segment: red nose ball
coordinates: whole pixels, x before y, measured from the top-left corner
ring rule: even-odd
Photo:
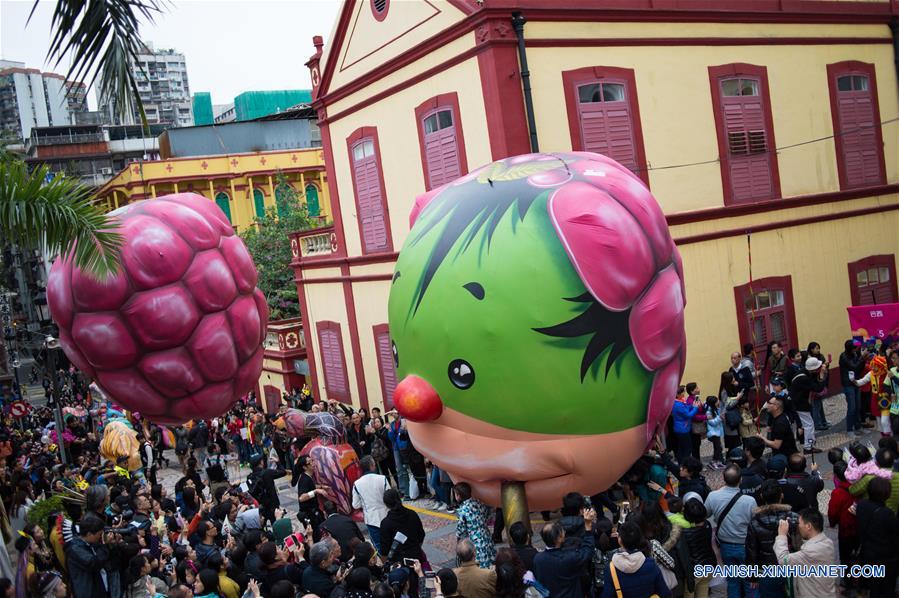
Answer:
[[[443,404],[436,390],[425,380],[417,376],[409,375],[400,382],[394,393],[394,404],[399,413],[410,420],[417,422],[431,421],[439,418],[443,410]]]

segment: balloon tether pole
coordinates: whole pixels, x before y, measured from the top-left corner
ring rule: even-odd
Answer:
[[[508,531],[515,522],[522,522],[530,533],[531,530],[530,519],[527,498],[525,490],[525,484],[522,482],[503,482],[501,486],[501,499],[505,528]]]

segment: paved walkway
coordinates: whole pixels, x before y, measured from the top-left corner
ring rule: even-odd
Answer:
[[[436,568],[455,565],[455,515],[435,510],[435,504],[429,500],[407,501],[407,506],[420,514],[427,535],[425,551],[432,565]],[[825,413],[832,426],[830,431],[821,433],[817,444],[824,452],[815,457],[825,482],[825,490],[819,494],[819,504],[826,513],[832,487],[832,468],[826,458],[826,451],[835,447],[843,447],[856,440],[856,436],[837,430],[844,430],[845,400],[841,394],[825,400]],[[299,524],[296,520],[298,505],[295,489],[290,487],[289,475],[277,482],[282,507],[287,509],[288,515],[294,522],[295,529],[299,531]],[[172,487],[181,474],[174,466],[158,472],[160,482]],[[711,488],[715,489],[723,486],[722,471],[707,469],[704,474]],[[542,544],[536,531],[543,522],[539,514],[532,514],[532,520],[535,531],[535,544],[542,549]],[[868,429],[862,439],[876,446],[880,434]],[[249,472],[247,468],[232,470],[231,479],[243,481]],[[701,453],[705,462],[711,460],[712,450],[710,443],[703,442]],[[172,464],[178,463],[172,454]],[[559,513],[554,513],[552,517],[557,518]]]

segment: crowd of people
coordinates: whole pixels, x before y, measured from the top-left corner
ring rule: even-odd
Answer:
[[[53,409],[42,407],[15,421],[5,409],[0,434],[0,527],[6,544],[0,550],[0,592],[9,597],[241,598],[302,596],[367,598],[450,597],[705,597],[719,580],[704,565],[884,565],[883,576],[871,579],[825,576],[729,575],[724,581],[728,597],[820,597],[845,595],[894,596],[899,564],[899,448],[893,434],[899,417],[899,351],[847,341],[838,362],[847,408],[847,432],[877,426],[882,435],[876,447],[857,440],[826,455],[833,472],[832,481],[820,475],[815,434],[829,427],[822,405],[831,360],[815,342],[804,352],[772,345],[765,360],[753,359],[752,346],[734,354],[716,393],[704,397],[697,382],[679,388],[666,438],[659,438],[614,487],[593,496],[562,495],[558,516],[545,511],[535,539],[527,522],[516,522],[506,529],[500,512],[478,501],[468,483],[456,483],[415,449],[402,418],[393,412],[356,410],[337,402],[316,401],[307,388],[285,395],[280,413],[266,414],[250,395],[221,417],[167,430],[132,417],[140,442],[140,468],[129,468],[126,457],[111,463],[100,456],[104,411],[91,403],[86,382],[73,370],[59,372],[60,401],[65,406],[62,434],[57,434]],[[288,405],[310,412],[327,410],[343,421],[347,441],[359,456],[363,474],[352,486],[352,513],[341,512],[329,486],[316,482],[311,460],[301,453],[308,439],[291,439],[277,420]],[[408,508],[415,498],[455,522],[455,567],[430,563],[425,551],[427,535],[420,508]],[[287,481],[298,499],[295,513],[282,508],[278,479]],[[714,490],[706,477],[719,474],[724,485]],[[711,459],[703,460],[703,441],[711,444]],[[829,501],[820,500],[825,487],[832,489]],[[883,374],[879,359],[891,365]]]

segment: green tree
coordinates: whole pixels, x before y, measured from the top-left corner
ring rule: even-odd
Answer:
[[[256,224],[242,232],[241,236],[254,260],[259,276],[257,285],[264,292],[270,312],[270,319],[275,320],[300,316],[299,301],[293,271],[288,265],[292,260],[292,256],[288,234],[297,231],[307,230],[316,226],[308,216],[303,196],[292,187],[282,173],[276,173],[276,206],[267,208],[264,216],[255,220]]]

